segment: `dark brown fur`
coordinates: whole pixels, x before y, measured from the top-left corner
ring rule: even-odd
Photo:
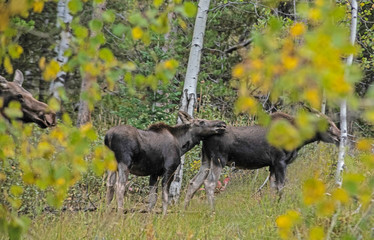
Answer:
[[[150,176],[150,186],[151,188],[149,209],[152,209],[156,202],[157,198],[157,188],[158,178],[162,176],[163,196],[163,213],[166,214],[170,184],[174,173],[180,163],[180,157],[196,145],[205,137],[223,133],[226,126],[224,122],[220,121],[213,121],[201,119],[192,119],[187,113],[180,111],[179,115],[183,123],[176,126],[170,126],[163,123],[159,123],[152,125],[146,130],[139,130],[134,127],[125,125],[113,127],[107,133],[105,137],[105,143],[115,154],[118,165],[117,173],[113,172],[109,172],[107,184],[107,205],[112,201],[116,184],[117,192],[117,201],[118,209],[123,209],[123,198],[125,191],[125,187],[129,173],[141,176]]]
[[[283,188],[284,184],[287,165],[293,162],[297,155],[298,150],[307,144],[317,141],[339,144],[340,131],[331,120],[328,120],[329,126],[327,130],[323,132],[317,132],[315,136],[301,144],[299,147],[291,151],[277,148],[269,144],[266,137],[268,130],[261,126],[236,127],[228,126],[224,134],[217,136],[212,136],[203,141],[202,154],[202,164],[198,173],[190,182],[186,197],[185,204],[187,206],[190,200],[203,183],[204,183],[208,198],[209,203],[214,207],[214,191],[216,183],[221,173],[222,168],[229,164],[234,164],[235,167],[246,169],[256,169],[264,167],[269,167],[270,173],[271,186],[279,191]],[[270,117],[274,120],[280,119],[286,119],[294,124],[295,121],[293,117],[286,114],[277,112]]]

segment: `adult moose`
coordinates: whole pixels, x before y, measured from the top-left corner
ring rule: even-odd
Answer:
[[[324,117],[328,123],[328,128],[322,132],[316,132],[313,137],[305,141],[295,149],[291,151],[275,147],[269,144],[266,138],[267,132],[266,128],[259,126],[237,127],[227,126],[225,133],[219,136],[213,136],[203,141],[202,154],[202,165],[197,175],[190,181],[185,200],[185,207],[187,207],[191,199],[200,186],[204,183],[209,203],[214,210],[214,191],[216,183],[220,176],[222,168],[228,164],[235,163],[235,167],[245,169],[256,169],[269,166],[270,175],[270,183],[272,188],[276,188],[278,192],[284,187],[286,170],[288,164],[292,163],[295,159],[299,150],[304,146],[315,141],[320,141],[338,144],[340,137],[340,131],[332,121],[325,115],[318,117]],[[291,124],[295,124],[295,119],[291,116],[280,112],[271,114],[272,121],[283,119],[290,122]]]
[[[108,206],[112,200],[116,185],[116,191],[118,210],[122,211],[126,184],[129,173],[139,176],[150,176],[149,184],[151,188],[150,195],[149,209],[153,208],[157,200],[157,188],[158,178],[162,176],[162,184],[163,214],[166,214],[167,210],[169,190],[172,177],[180,162],[180,157],[196,145],[205,138],[217,134],[221,134],[225,131],[226,125],[223,121],[214,120],[194,119],[188,114],[180,110],[178,114],[183,123],[175,126],[170,126],[163,123],[159,123],[152,125],[146,130],[140,130],[128,125],[117,126],[110,129],[105,136],[105,145],[109,147],[114,153],[118,164],[117,172],[109,172],[107,182],[107,191],[106,198]]]
[[[31,94],[22,87],[22,84],[24,80],[23,74],[20,70],[16,70],[13,82],[7,81],[4,77],[0,76],[0,98],[2,98],[3,102],[2,106],[0,106],[0,112],[6,119],[10,120],[4,111],[11,101],[18,101],[21,106],[21,110],[23,114],[18,120],[26,123],[33,122],[37,124],[42,128],[50,127],[56,125],[56,114],[49,109],[48,105],[35,99]]]

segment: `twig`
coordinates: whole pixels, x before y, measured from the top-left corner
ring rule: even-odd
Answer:
[[[229,49],[224,50],[224,53],[227,54],[232,53],[234,51],[247,46],[252,42],[253,38],[249,38],[251,39],[248,39],[238,44],[228,48]]]
[[[329,228],[327,233],[326,240],[329,240],[332,232],[336,224],[338,216],[340,212],[340,204],[338,204],[338,207],[336,213],[333,215],[330,227]]]
[[[256,193],[260,192],[265,185],[268,181],[270,177],[270,175],[268,175],[264,182],[259,188],[256,192]]]

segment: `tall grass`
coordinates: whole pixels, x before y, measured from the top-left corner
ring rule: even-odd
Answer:
[[[266,186],[261,192],[257,192],[258,187],[262,184],[268,173],[267,169],[260,169],[257,174],[251,171],[240,171],[231,174],[231,180],[225,191],[216,194],[216,210],[213,214],[206,201],[204,192],[200,191],[194,197],[188,210],[184,210],[182,202],[169,208],[167,216],[162,216],[160,198],[153,213],[143,213],[146,206],[146,199],[135,195],[128,195],[125,205],[126,213],[120,214],[106,209],[102,200],[96,212],[72,212],[44,213],[34,218],[28,232],[25,236],[26,239],[279,239],[275,221],[278,216],[285,213],[289,209],[305,209],[302,200],[302,184],[307,179],[317,176],[328,186],[333,186],[333,161],[336,157],[336,150],[330,145],[321,144],[312,146],[302,151],[300,157],[288,169],[286,186],[281,199]],[[349,221],[354,217],[351,213],[355,210],[353,204],[350,208],[344,209],[332,238],[338,239],[344,235],[344,228],[351,225]],[[306,226],[302,225],[297,229],[300,239],[307,238]],[[351,169],[359,167],[353,158],[347,163]],[[320,224],[327,229],[331,220],[321,220]],[[373,216],[368,216],[366,224],[374,224]],[[311,214],[310,222],[316,221],[315,216]],[[104,192],[100,195],[103,200]]]

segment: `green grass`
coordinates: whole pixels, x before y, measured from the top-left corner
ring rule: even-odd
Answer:
[[[162,217],[160,195],[154,213],[144,213],[140,211],[146,209],[146,198],[133,195],[127,197],[125,207],[129,212],[121,215],[114,212],[107,212],[101,200],[99,210],[94,212],[71,212],[45,213],[34,218],[28,231],[24,236],[25,239],[279,239],[278,230],[275,223],[276,218],[291,209],[303,212],[305,220],[295,230],[300,239],[307,238],[310,226],[317,223],[327,230],[331,223],[331,217],[317,217],[310,208],[304,207],[302,199],[302,185],[305,180],[317,176],[324,181],[328,189],[333,186],[333,168],[332,164],[336,158],[336,150],[329,145],[314,145],[301,152],[301,156],[289,168],[287,174],[287,181],[282,198],[278,202],[278,197],[271,192],[266,185],[261,193],[256,193],[257,188],[261,185],[268,173],[267,169],[259,169],[257,177],[255,172],[247,171],[239,171],[231,176],[231,180],[226,190],[216,195],[216,212],[212,213],[207,203],[204,192],[200,192],[194,197],[188,210],[184,210],[183,205],[184,196],[179,204],[170,207],[167,215]],[[360,216],[351,215],[357,204],[353,204],[344,209],[338,217],[338,223],[334,229],[331,239],[339,239],[347,232],[347,227],[353,226]],[[370,229],[374,221],[373,216],[365,218],[363,230]],[[369,231],[362,236],[370,236]],[[104,193],[101,196],[103,200]]]

